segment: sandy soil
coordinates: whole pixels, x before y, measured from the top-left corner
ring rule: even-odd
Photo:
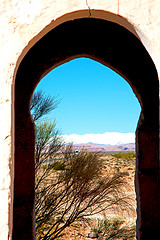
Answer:
[[[112,211],[108,211],[103,214],[94,216],[87,221],[82,222],[78,221],[74,223],[69,227],[64,230],[64,235],[59,238],[59,239],[64,240],[83,240],[92,239],[85,236],[92,230],[90,229],[98,229],[98,225],[101,220],[101,219],[108,218],[112,218],[113,216],[117,216],[124,219],[125,223],[126,224],[135,223],[136,221],[136,202],[135,187],[134,183],[135,165],[135,159],[130,160],[128,159],[118,159],[112,156],[107,156],[107,155],[102,157],[102,158],[105,162],[105,167],[103,170],[103,174],[111,174],[116,171],[122,171],[127,173],[127,182],[130,190],[128,190],[127,194],[131,195],[133,199],[132,203],[131,203],[133,207],[133,211],[128,214],[121,212],[116,212],[114,208]]]

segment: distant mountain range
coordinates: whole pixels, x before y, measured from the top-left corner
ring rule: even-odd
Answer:
[[[135,144],[133,143],[126,144],[114,145],[97,144],[91,143],[86,143],[84,144],[75,144],[73,145],[73,149],[76,150],[80,151],[83,150],[87,150],[93,152],[99,152],[97,151],[104,152],[109,152],[116,151],[120,152],[129,151],[135,151]]]

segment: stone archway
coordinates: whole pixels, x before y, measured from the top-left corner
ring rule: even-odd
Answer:
[[[34,215],[33,211],[34,203],[34,130],[29,111],[29,105],[32,94],[36,86],[42,77],[52,69],[61,64],[74,58],[84,56],[94,59],[111,68],[121,75],[128,81],[140,102],[142,110],[137,129],[136,136],[137,165],[136,172],[137,211],[138,212],[137,229],[137,239],[150,239],[158,236],[160,224],[159,219],[158,197],[158,174],[159,124],[159,86],[157,73],[154,65],[149,55],[143,45],[135,35],[116,23],[99,19],[89,18],[84,18],[66,22],[53,29],[40,39],[28,52],[23,59],[18,69],[15,84],[15,169],[14,192],[13,227],[13,239],[34,239]]]

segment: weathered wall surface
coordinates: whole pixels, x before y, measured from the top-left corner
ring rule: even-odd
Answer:
[[[159,0],[73,0],[1,0],[0,7],[0,93],[0,176],[0,239],[6,240],[11,239],[12,225],[13,184],[14,176],[14,104],[14,83],[16,71],[21,60],[29,48],[43,35],[52,28],[61,23],[70,19],[88,17],[100,18],[116,22],[123,25],[135,34],[142,41],[153,60],[156,66],[159,75],[160,77],[160,63],[159,59],[160,53],[160,17],[159,13],[160,9],[160,4]],[[124,17],[131,25],[127,25],[122,22]]]

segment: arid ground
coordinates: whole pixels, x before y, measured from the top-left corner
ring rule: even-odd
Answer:
[[[81,221],[76,221],[68,227],[64,229],[63,233],[64,234],[57,239],[66,240],[83,240],[95,238],[104,240],[107,238],[102,237],[103,229],[102,231],[102,226],[104,223],[105,219],[112,221],[116,219],[122,226],[136,224],[136,201],[134,180],[135,170],[135,153],[131,152],[127,152],[115,153],[104,152],[102,155],[101,160],[104,161],[104,166],[102,170],[102,175],[111,175],[115,172],[126,172],[127,189],[125,194],[131,197],[130,204],[132,205],[132,209],[129,213],[117,210],[114,207],[111,209],[100,214],[94,215],[85,219]],[[111,238],[114,239],[128,239],[126,238]],[[56,173],[55,170],[54,177]],[[96,233],[97,234],[93,234],[93,232]],[[136,239],[135,237],[131,239]],[[46,180],[49,181],[49,179]]]

